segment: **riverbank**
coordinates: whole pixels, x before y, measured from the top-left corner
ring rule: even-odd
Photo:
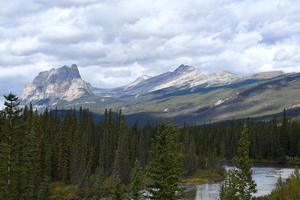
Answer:
[[[285,159],[253,159],[252,161],[254,165],[255,166],[259,167],[260,166],[269,167],[277,167],[275,166],[282,167],[300,167],[300,158],[287,158]],[[221,163],[226,166],[233,166],[233,165],[232,161],[228,161],[226,160]]]
[[[294,174],[289,177],[287,182],[282,181],[277,182],[276,188],[268,195],[267,196],[259,197],[255,198],[258,200],[275,200],[280,199],[285,200],[285,199],[289,200],[296,199],[300,199],[300,175],[299,171],[295,171]]]
[[[283,181],[286,181],[295,170],[292,168],[280,167],[277,165],[273,167],[267,166],[256,166],[252,168],[253,172],[252,176],[254,181],[257,185],[257,193],[253,195],[258,199],[265,200],[272,200],[274,199],[262,198],[270,194],[276,188],[277,182],[279,177],[281,177]],[[210,200],[217,200],[219,196],[219,192],[222,184],[222,181],[216,182],[196,185],[188,187],[187,196],[189,200],[203,200],[201,199]]]
[[[181,184],[185,191],[184,193],[185,199],[194,200],[202,199],[215,200],[217,199],[219,188],[221,184],[225,177],[225,170],[207,169],[199,169],[193,176],[187,177],[181,180]],[[253,177],[256,182],[258,187],[258,191],[257,196],[262,196],[270,194],[271,192],[276,186],[278,178],[281,177],[285,180],[293,173],[294,169],[290,168],[286,168],[282,166],[276,164],[275,166],[257,165],[253,168]],[[56,182],[51,184],[50,193],[50,200],[63,199],[79,199],[78,194],[77,187],[73,185],[66,185],[60,182]],[[269,198],[257,197],[258,199],[267,200]],[[107,196],[111,193],[107,187]],[[143,179],[144,183],[148,182],[150,180]]]
[[[225,177],[225,169],[220,168],[222,169],[198,169],[196,173],[192,176],[184,178],[180,181],[180,184],[185,188],[184,195],[186,199],[192,199],[195,195],[195,186],[198,185],[222,181]],[[51,184],[50,191],[49,190],[50,194],[49,200],[63,199],[80,199],[79,195],[78,194],[78,188],[74,185],[65,184],[61,182],[56,182]],[[149,182],[149,180],[145,178],[144,179],[143,181],[145,184]],[[106,190],[107,194],[109,195],[111,191],[109,191],[109,187],[107,187]]]
[[[198,169],[196,173],[193,175],[189,177],[183,178],[181,181],[182,185],[188,186],[191,185],[198,185],[210,183],[219,182],[224,180],[226,175],[226,171],[225,168],[211,168],[209,169]],[[254,166],[259,167],[275,167],[277,166],[281,168],[284,167],[291,167],[293,168],[297,166],[300,166],[300,159],[298,158],[287,158],[284,160],[279,160],[261,159],[257,159],[253,160]],[[230,166],[233,164],[229,162],[224,162],[224,165]]]
[[[217,182],[221,181],[225,179],[225,169],[221,168],[223,169],[200,169],[192,176],[185,178],[181,180],[181,183],[186,186],[191,185],[199,185],[209,183]]]
[[[253,161],[255,165],[261,165],[268,166],[268,165],[272,166],[276,165],[283,166],[283,165],[288,167],[295,166],[295,165],[300,166],[300,159],[296,158],[296,159],[277,160],[261,159],[257,159]]]

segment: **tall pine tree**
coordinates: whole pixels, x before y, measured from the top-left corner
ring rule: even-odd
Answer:
[[[148,189],[150,194],[149,197],[150,199],[159,200],[177,200],[182,198],[182,193],[180,188],[178,187],[179,179],[182,174],[182,170],[181,166],[182,162],[182,157],[181,157],[178,145],[176,141],[177,132],[175,127],[164,123],[160,123],[155,137],[154,142],[151,153],[151,161],[149,166],[148,175],[151,180],[151,184],[148,185]]]
[[[21,111],[18,107],[19,104],[17,96],[13,94],[9,94],[8,96],[3,96],[5,97],[4,122],[3,127],[1,127],[0,155],[0,199],[11,200],[20,198],[22,193],[21,189],[22,185],[21,181],[23,176],[21,176],[22,170],[20,165],[22,162],[22,156],[21,131],[20,124],[21,126],[20,113]]]
[[[237,155],[234,158],[234,164],[236,168],[229,171],[227,178],[222,186],[220,193],[220,200],[249,200],[253,199],[252,194],[256,192],[256,185],[252,178],[252,172],[251,168],[252,166],[252,162],[249,157],[249,148],[250,146],[248,129],[246,125],[245,125],[241,136],[239,146],[237,151]]]
[[[129,149],[129,139],[128,130],[126,126],[125,125],[124,119],[123,119],[120,126],[120,133],[118,145],[116,152],[114,164],[113,175],[114,178],[119,178],[123,184],[128,184],[130,180],[130,168]]]
[[[143,177],[142,170],[138,161],[136,159],[135,165],[132,171],[131,176],[131,180],[128,197],[129,200],[141,200],[145,198],[141,192],[141,191],[143,187]]]

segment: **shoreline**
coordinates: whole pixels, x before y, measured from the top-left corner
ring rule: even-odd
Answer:
[[[216,170],[200,169],[198,169],[196,173],[194,175],[187,177],[183,178],[180,185],[185,186],[190,186],[201,185],[211,183],[215,183],[223,181],[225,178],[225,174],[218,173]],[[263,159],[265,160],[254,160],[253,163],[253,167],[258,167],[286,168],[295,168],[300,165],[300,161],[287,161],[271,160],[267,160]],[[226,162],[225,162],[223,166],[225,167],[228,166],[233,166],[232,163]]]

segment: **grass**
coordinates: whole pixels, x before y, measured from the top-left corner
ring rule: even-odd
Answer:
[[[199,169],[193,176],[182,179],[181,181],[183,185],[197,185],[220,181],[224,180],[225,176],[225,172],[224,170],[216,169]]]
[[[74,185],[68,185],[61,182],[54,182],[56,183],[52,183],[50,189],[50,195],[49,200],[65,200],[78,199],[77,190],[76,186]]]
[[[198,185],[213,182],[222,181],[224,178],[225,174],[223,170],[219,169],[200,169],[192,176],[188,177],[181,180],[181,184],[185,186]],[[78,191],[76,186],[74,185],[69,184],[65,184],[61,182],[55,182],[51,184],[50,189],[50,195],[49,200],[69,200],[80,199]],[[107,186],[103,188],[104,194],[108,196],[110,195],[112,182],[111,177],[110,177],[106,179],[104,185]],[[188,190],[184,192],[184,196],[188,199],[193,199],[195,191],[193,190]],[[143,181],[145,185],[149,184],[151,182],[149,178],[145,177],[143,177]],[[84,191],[84,192],[80,194],[86,196],[88,191]],[[124,188],[125,191],[129,188]]]
[[[187,186],[192,186],[210,183],[214,182],[218,182],[224,180],[225,176],[225,170],[223,169],[198,169],[196,173],[193,176],[185,178],[181,180],[182,185]],[[184,190],[184,195],[185,199],[195,199],[196,191],[197,190],[186,190],[185,192]]]

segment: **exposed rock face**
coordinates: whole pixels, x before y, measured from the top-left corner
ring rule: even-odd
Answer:
[[[77,99],[87,94],[92,94],[91,89],[90,91],[91,86],[86,82],[82,80],[78,70],[77,65],[73,64],[71,67],[65,66],[56,69],[52,69],[48,71],[40,72],[38,76],[35,78],[31,84],[27,84],[23,90],[22,99],[24,103],[28,103],[33,101],[36,102],[43,100],[48,102],[46,103],[54,103],[59,100],[64,100],[69,102],[73,100]]]
[[[248,79],[258,79],[256,80],[266,79],[279,76],[283,74],[283,72],[273,71],[275,72],[265,72],[256,74],[246,77],[240,76],[227,71],[223,71],[211,74],[202,73],[198,68],[186,65],[179,65],[174,71],[170,71],[156,76],[151,77],[145,75],[140,77],[133,82],[121,87],[106,89],[93,87],[82,79],[78,70],[77,65],[74,64],[70,66],[65,66],[47,71],[41,72],[34,79],[32,83],[26,85],[23,91],[22,99],[24,104],[32,102],[36,105],[50,106],[55,105],[60,101],[71,102],[86,95],[92,95],[94,96],[120,98],[134,97],[134,98],[153,92],[170,89],[174,91],[184,89],[190,89],[191,92],[196,88],[206,88],[227,85]]]
[[[133,87],[150,78],[152,77],[150,76],[144,75],[140,77],[139,77],[134,81],[123,87],[125,90],[129,90],[128,89]]]
[[[191,88],[196,87],[201,85],[208,86],[225,85],[233,82],[241,78],[237,75],[229,72],[221,72],[213,74],[208,75],[203,73],[197,68],[192,66],[184,65],[182,64],[173,71],[171,72],[167,72],[157,76],[137,79],[137,80],[129,85],[130,87],[127,86],[122,88],[118,88],[118,92],[114,93],[121,96],[124,95],[138,95],[156,91],[169,88]]]
[[[254,117],[279,113],[285,108],[292,109],[299,109],[299,103],[296,97],[299,93],[300,77],[300,73],[285,73],[278,71],[265,72],[244,76],[225,71],[207,74],[195,67],[184,65],[180,65],[174,70],[153,77],[143,76],[124,86],[115,88],[99,88],[93,87],[82,79],[76,65],[69,66],[71,67],[66,66],[39,73],[31,84],[27,84],[23,91],[22,102],[24,104],[32,103],[35,108],[42,110],[46,108],[52,109],[56,107],[59,109],[78,109],[79,107],[88,108],[95,113],[103,114],[105,108],[121,109],[127,114],[132,115],[134,119],[143,120],[147,117],[162,118],[170,119],[179,124],[184,122],[193,123],[227,120],[234,118]]]
[[[130,96],[134,96],[138,95],[145,94],[163,89],[169,88],[192,87],[207,81],[207,75],[203,74],[197,68],[190,66],[182,64],[172,72],[167,72],[153,77],[145,76],[145,75],[139,78],[133,82],[123,87],[115,88],[109,90],[94,88],[94,93],[101,96],[110,96],[115,97]]]

